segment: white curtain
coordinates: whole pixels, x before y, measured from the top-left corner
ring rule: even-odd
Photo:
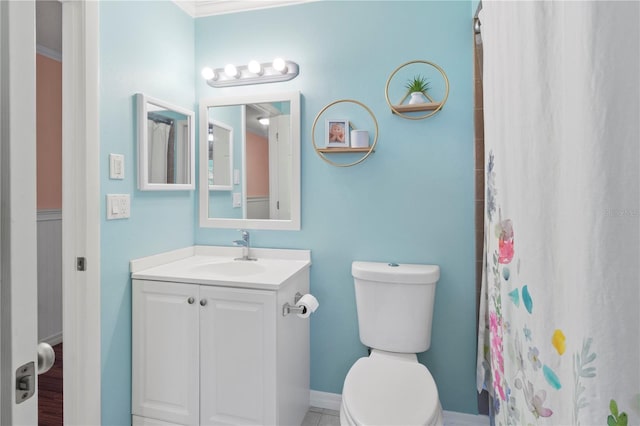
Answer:
[[[188,120],[175,121],[177,131],[176,135],[175,164],[175,183],[182,184],[190,183],[190,156],[189,133],[189,125]]]
[[[169,136],[171,125],[149,119],[148,122],[148,132],[149,142],[148,146],[149,166],[149,183],[167,183],[167,152]]]
[[[636,2],[507,2],[485,1],[480,15],[484,54],[483,85],[484,94],[486,191],[485,212],[485,262],[479,332],[478,389],[487,388],[492,396],[492,414],[495,424],[612,425],[640,425],[640,203],[639,198],[640,116],[640,4]]]

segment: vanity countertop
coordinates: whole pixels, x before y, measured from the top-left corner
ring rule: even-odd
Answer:
[[[277,290],[290,278],[311,266],[310,250],[269,249],[257,248],[251,248],[251,256],[258,259],[254,261],[234,260],[242,255],[242,249],[238,247],[212,246],[193,246],[185,248],[138,259],[130,260],[130,270],[133,279],[190,283],[194,284],[270,290]]]

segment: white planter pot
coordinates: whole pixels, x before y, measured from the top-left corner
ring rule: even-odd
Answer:
[[[414,104],[425,103],[425,97],[422,92],[413,92],[409,95],[411,96],[409,102],[409,104]]]

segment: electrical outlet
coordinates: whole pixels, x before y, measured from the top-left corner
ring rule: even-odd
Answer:
[[[240,207],[242,206],[242,202],[241,193],[237,192],[234,192],[232,198],[233,207],[235,208]]]
[[[107,194],[107,220],[120,219],[130,218],[130,194]]]

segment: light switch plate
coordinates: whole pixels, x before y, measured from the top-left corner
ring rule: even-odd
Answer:
[[[236,185],[240,184],[240,173],[239,169],[234,169],[233,177],[234,179],[234,184]]]
[[[233,195],[233,207],[241,207],[242,200],[241,199],[241,193],[237,192],[234,192]]]
[[[130,194],[107,194],[107,220],[120,219],[130,218]]]
[[[124,179],[124,155],[118,154],[110,154],[109,159],[110,168],[109,166],[110,173],[110,179]]]

